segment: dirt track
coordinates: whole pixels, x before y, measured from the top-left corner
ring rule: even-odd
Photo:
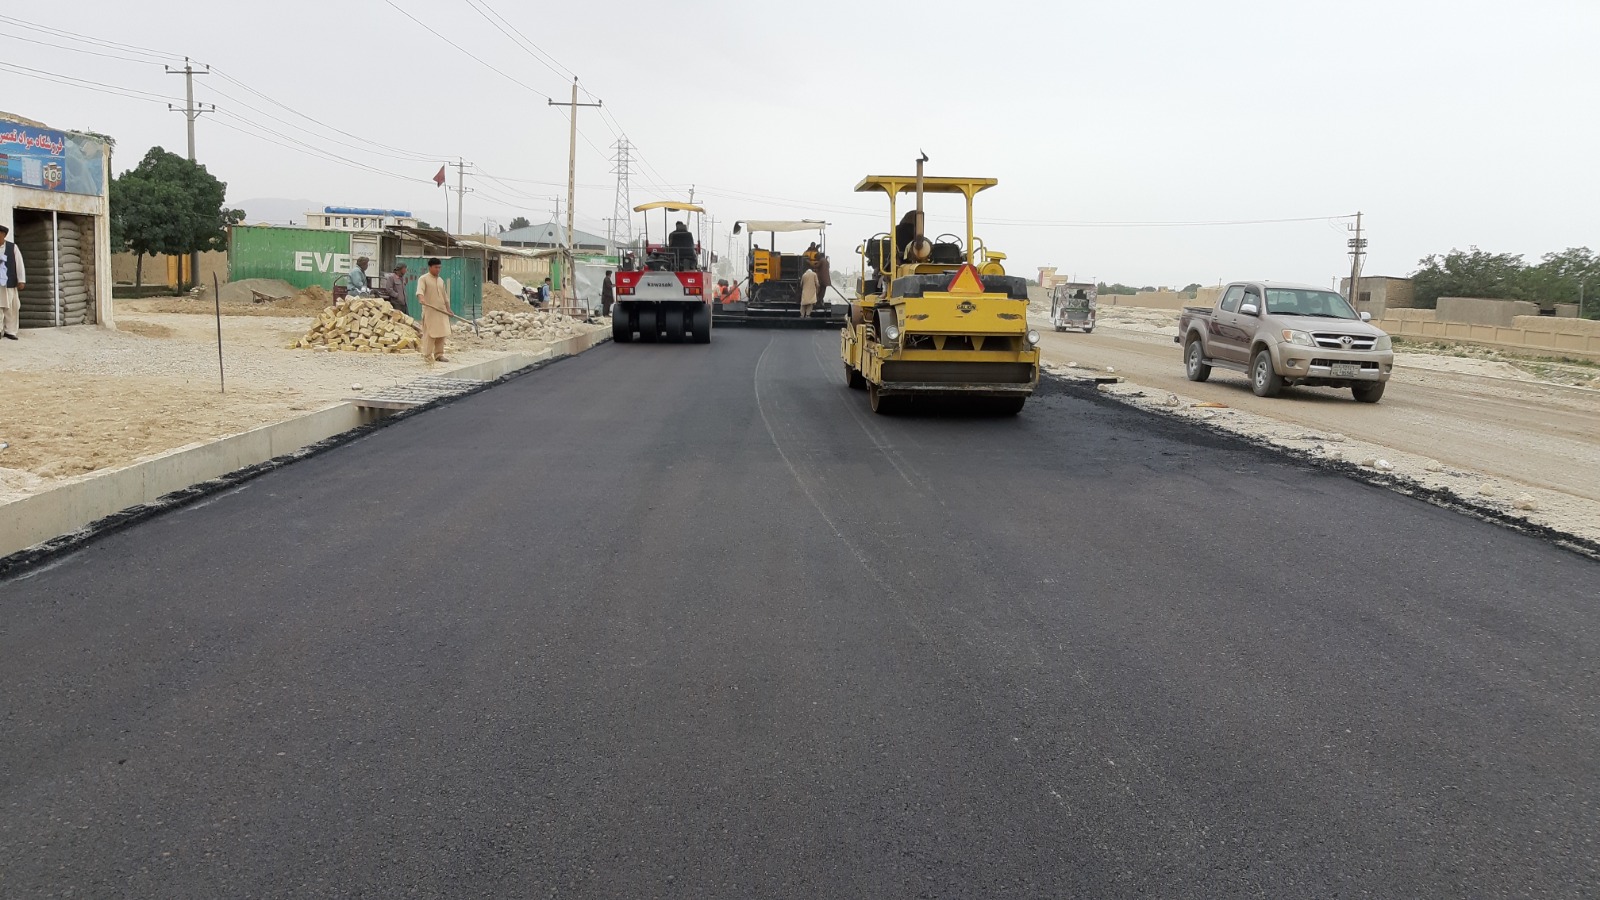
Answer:
[[[1103,308],[1101,326],[1092,334],[1049,332],[1047,320],[1038,319],[1046,361],[1116,369],[1115,373],[1145,388],[1213,402],[1323,432],[1332,432],[1489,475],[1600,502],[1600,391],[1495,374],[1509,369],[1501,364],[1409,353],[1399,355],[1397,372],[1382,401],[1377,405],[1355,404],[1348,391],[1294,387],[1273,400],[1255,397],[1243,375],[1217,368],[1207,384],[1185,379],[1179,351],[1170,333],[1152,330],[1152,320],[1177,315]]]

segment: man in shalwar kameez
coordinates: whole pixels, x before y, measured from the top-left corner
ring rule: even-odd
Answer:
[[[445,339],[450,334],[449,299],[446,283],[440,276],[441,259],[431,258],[428,262],[428,272],[418,279],[416,295],[422,310],[421,347],[423,359],[428,362],[445,361]]]

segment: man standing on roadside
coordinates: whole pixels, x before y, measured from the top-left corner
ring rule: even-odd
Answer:
[[[614,299],[614,284],[612,279],[613,271],[607,270],[602,284],[601,295],[602,316],[610,317]]]
[[[407,269],[405,265],[401,264],[395,266],[393,271],[384,275],[379,291],[380,295],[390,303],[399,312],[408,313],[405,292],[405,278]]]
[[[430,258],[428,262],[428,272],[417,281],[417,298],[422,310],[421,348],[424,361],[431,363],[448,361],[444,355],[446,337],[450,334],[449,299],[446,283],[440,276],[442,261],[438,258]]]
[[[18,334],[20,313],[20,300],[19,293],[25,286],[25,269],[21,253],[14,243],[9,240],[9,228],[0,224],[0,334],[4,339],[19,340]]]

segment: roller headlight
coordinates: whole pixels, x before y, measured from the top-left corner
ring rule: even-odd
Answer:
[[[1392,337],[1386,334],[1376,338],[1373,349],[1376,351],[1388,351],[1392,350]]]
[[[885,338],[890,342],[898,342],[901,336],[900,328],[891,325],[885,329]]]
[[[1029,330],[1026,335],[1027,342],[1031,346],[1035,346],[1039,344],[1041,339],[1039,332],[1035,330]]]
[[[1305,331],[1285,329],[1281,333],[1283,342],[1291,344],[1309,347],[1315,347],[1316,345],[1310,334]]]

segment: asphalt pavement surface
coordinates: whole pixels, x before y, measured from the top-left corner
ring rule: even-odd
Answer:
[[[844,385],[835,334],[723,330],[710,346],[607,346],[420,415],[101,540],[0,586],[0,897],[876,897],[1594,897],[1600,891],[1600,565],[1531,538],[1049,382],[1016,419],[941,413],[884,419]]]

